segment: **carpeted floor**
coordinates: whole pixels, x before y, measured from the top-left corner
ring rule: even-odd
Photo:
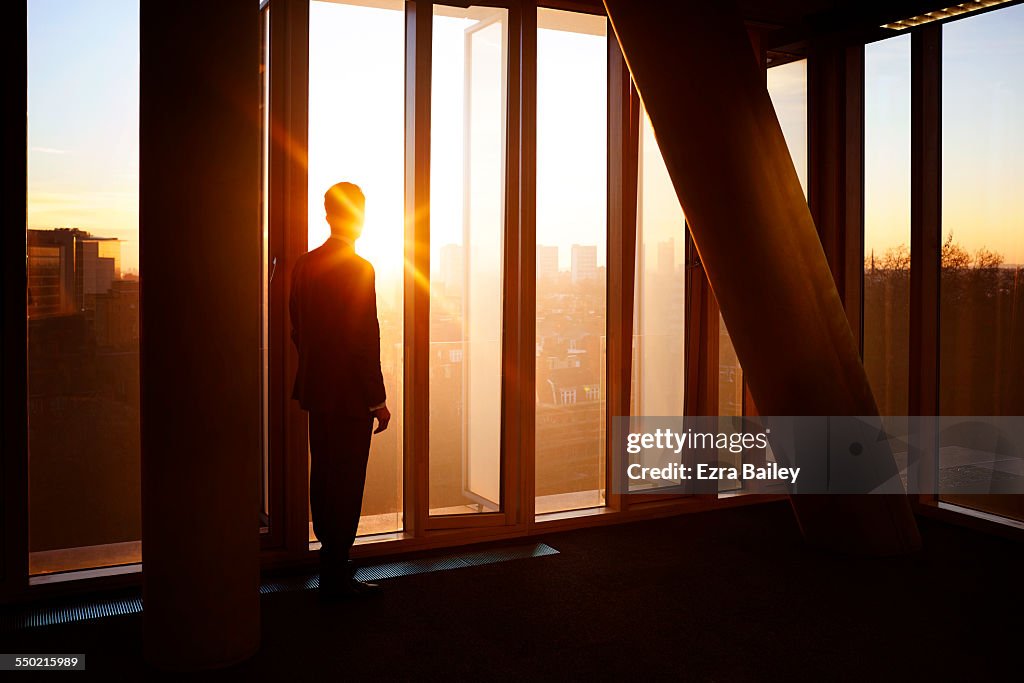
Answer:
[[[397,578],[385,583],[385,595],[363,603],[322,607],[313,592],[276,593],[262,597],[263,646],[256,658],[215,676],[241,680],[649,680],[746,681],[777,680],[999,680],[1019,676],[1024,630],[1024,545],[929,521],[921,522],[927,549],[913,557],[881,560],[849,559],[804,548],[787,504],[780,503],[550,535],[539,539],[561,552],[555,555]],[[127,679],[150,677],[141,659],[141,615],[7,633],[0,651],[86,652],[89,674],[128,673]]]

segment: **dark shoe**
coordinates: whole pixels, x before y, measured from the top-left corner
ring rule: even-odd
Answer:
[[[383,589],[376,583],[358,581],[351,577],[341,577],[336,580],[326,580],[322,574],[318,594],[320,602],[326,604],[331,604],[378,595]]]
[[[378,595],[383,591],[382,587],[378,584],[370,582],[364,582],[351,578],[349,585],[349,590],[354,597],[368,597],[374,595]]]
[[[347,583],[349,591],[356,597],[366,597],[379,594],[382,590],[381,586],[375,583],[359,581],[355,577],[356,568],[350,559],[346,564],[348,581],[342,583]]]

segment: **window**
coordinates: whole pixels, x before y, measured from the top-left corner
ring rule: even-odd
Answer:
[[[29,85],[27,229],[28,438],[29,450],[29,572],[34,574],[139,562],[140,553],[138,124],[139,92],[139,8],[136,0],[119,0],[101,5],[79,0],[52,2],[32,0],[28,3],[28,81]]]
[[[910,35],[902,35],[865,46],[864,193],[863,358],[881,415],[886,416],[906,415],[908,410],[910,294],[910,125]]]
[[[637,226],[633,347],[633,382],[631,396],[631,414],[646,416],[680,416],[684,414],[686,334],[686,227],[684,215],[664,162],[649,118],[644,110],[642,114],[638,156]],[[651,488],[650,484],[639,485],[631,480],[630,489]],[[679,484],[677,479],[666,484]]]
[[[684,414],[683,390],[685,382],[685,256],[686,228],[684,215],[659,149],[650,120],[644,111],[641,121],[638,186],[636,297],[634,340],[634,415],[672,416]]]
[[[941,251],[939,409],[942,416],[999,416],[1024,414],[1024,240],[1024,197],[1019,190],[1024,184],[1024,133],[1019,126],[1024,117],[1024,75],[1019,66],[1024,60],[1024,6],[1015,6],[943,25],[942,85],[942,246]],[[948,492],[967,482],[982,481],[982,491],[998,491],[1007,465],[999,456],[959,448],[953,435],[940,444],[940,487]],[[942,499],[1017,519],[1024,519],[1024,497],[1011,495],[945,494]]]
[[[348,181],[360,185],[366,197],[365,227],[355,250],[374,264],[376,272],[377,307],[381,333],[381,363],[392,420],[388,429],[372,439],[359,535],[399,531],[403,526],[403,388],[404,156],[404,81],[405,28],[404,3],[399,0],[364,3],[324,2],[316,0],[310,6],[309,49],[309,248],[319,246],[330,235],[323,212],[323,194],[335,182]]]
[[[507,41],[507,9],[472,7],[464,10],[434,4],[432,52],[431,110],[431,240],[429,509],[435,515],[498,511],[501,507],[502,423],[502,324],[504,275]]]
[[[807,131],[807,60],[798,60],[767,69],[767,87],[802,187],[806,196],[807,190],[807,166],[808,162]]]
[[[606,208],[607,174],[607,52],[606,18],[539,8],[537,46],[537,182],[536,237],[539,266],[536,283],[536,509],[537,514],[604,505],[605,434],[606,260],[607,225]]]

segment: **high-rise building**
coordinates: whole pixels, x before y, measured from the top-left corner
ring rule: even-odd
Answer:
[[[75,230],[43,230],[29,229],[27,237],[28,256],[27,263],[28,286],[27,290],[28,318],[35,318],[72,313],[76,310],[75,281]]]
[[[583,245],[573,244],[571,251],[571,274],[573,284],[596,279],[597,277],[597,268],[596,264],[597,250],[596,245]]]
[[[106,293],[112,288],[114,280],[119,279],[120,243],[117,239],[96,237],[81,232],[76,238],[76,273],[80,286],[80,294],[86,296]]]
[[[555,277],[558,272],[558,247],[547,245],[537,245],[536,250],[536,275],[538,279],[551,278]]]
[[[59,228],[50,230],[28,229],[28,317],[65,314],[93,307],[94,296],[108,293],[120,277],[120,241],[114,238],[96,237],[82,230],[73,228]]]

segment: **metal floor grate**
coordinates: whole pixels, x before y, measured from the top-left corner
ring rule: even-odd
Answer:
[[[0,633],[32,628],[124,615],[142,613],[142,602],[140,597],[127,597],[114,599],[84,600],[38,607],[31,607],[13,611],[5,610],[0,613]]]
[[[497,563],[511,560],[547,556],[559,553],[558,551],[543,543],[537,543],[532,545],[481,551],[460,555],[437,558],[430,558],[405,562],[395,562],[358,568],[355,576],[358,580],[367,581],[382,580],[417,574]]]
[[[50,605],[0,611],[0,633],[32,628],[142,613],[142,598],[135,596],[95,600],[83,600]],[[543,543],[479,551],[465,554],[386,563],[361,567],[356,572],[356,578],[363,581],[378,581],[412,575],[497,563],[506,561],[559,554],[557,550]],[[264,594],[316,589],[319,585],[319,575],[313,575],[265,583],[260,586],[260,593]]]
[[[525,546],[480,551],[465,554],[386,563],[361,567],[356,570],[355,578],[362,581],[379,581],[406,576],[496,563],[517,559],[523,559],[558,554],[558,551],[543,543],[538,543]],[[319,575],[262,584],[261,589],[262,594],[314,589],[319,587]]]

